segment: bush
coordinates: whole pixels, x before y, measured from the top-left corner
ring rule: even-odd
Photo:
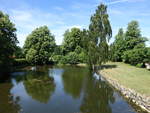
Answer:
[[[15,59],[13,63],[13,66],[22,66],[29,65],[29,63],[25,60],[27,59],[22,58],[20,59]]]
[[[61,63],[66,64],[77,64],[79,60],[78,58],[78,54],[74,52],[71,52],[66,55],[67,56],[62,57],[61,62]]]
[[[81,63],[86,63],[87,62],[87,58],[86,54],[82,51],[78,56],[80,64]]]
[[[143,63],[139,63],[135,66],[139,68],[140,68],[144,67]]]
[[[63,56],[61,55],[56,55],[52,56],[52,61],[57,64],[58,63],[60,63]]]
[[[147,57],[147,49],[145,48],[138,48],[140,49],[136,49],[125,51],[122,58],[124,59],[122,60],[126,63],[128,63],[132,65],[137,65],[138,63],[138,65],[142,63],[144,63],[144,61]]]
[[[77,64],[79,60],[78,59],[78,54],[74,52],[71,52],[66,55],[66,59],[67,63],[72,64]]]

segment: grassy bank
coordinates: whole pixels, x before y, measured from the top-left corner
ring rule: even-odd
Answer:
[[[150,97],[150,71],[147,70],[143,68],[139,68],[126,64],[118,62],[110,62],[108,63],[107,63],[101,71],[101,75],[102,73],[105,77],[109,77],[114,80],[115,80],[122,85],[126,86],[124,87],[130,88],[140,93]]]

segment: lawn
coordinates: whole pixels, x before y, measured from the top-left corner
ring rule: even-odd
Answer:
[[[105,68],[101,70],[101,74],[103,74],[106,78],[109,77],[114,80],[119,81],[117,82],[124,86],[128,88],[132,89],[140,93],[150,97],[150,71],[149,71],[144,68],[139,68],[132,66],[131,65],[119,62],[110,62],[105,65],[106,68]]]

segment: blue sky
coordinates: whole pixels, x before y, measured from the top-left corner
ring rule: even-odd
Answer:
[[[84,28],[88,28],[88,27],[90,20],[90,16],[94,13],[97,6],[102,2],[108,5],[108,12],[113,31],[113,37],[115,36],[117,32],[120,27],[124,28],[124,30],[126,29],[127,25],[131,20],[135,20],[139,21],[141,30],[142,31],[142,35],[150,39],[150,0],[0,0],[0,10],[1,10],[6,13],[9,14],[11,20],[15,23],[17,30],[17,36],[20,43],[18,45],[22,47],[26,38],[27,35],[33,30],[37,27],[44,25],[47,25],[52,33],[55,35],[55,39],[57,44],[61,44],[63,39],[63,34],[67,28],[68,29],[69,29],[73,27],[77,27],[82,29]],[[147,42],[147,45],[150,45],[150,42]],[[112,38],[111,42],[115,39],[113,38]]]

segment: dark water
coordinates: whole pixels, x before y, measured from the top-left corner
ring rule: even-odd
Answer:
[[[12,78],[8,81],[0,83],[0,113],[135,113],[134,109],[115,91],[99,76],[96,75],[89,72],[88,69],[79,67],[52,67],[44,66],[42,67],[32,68],[33,71],[30,70],[26,71],[12,73]]]

